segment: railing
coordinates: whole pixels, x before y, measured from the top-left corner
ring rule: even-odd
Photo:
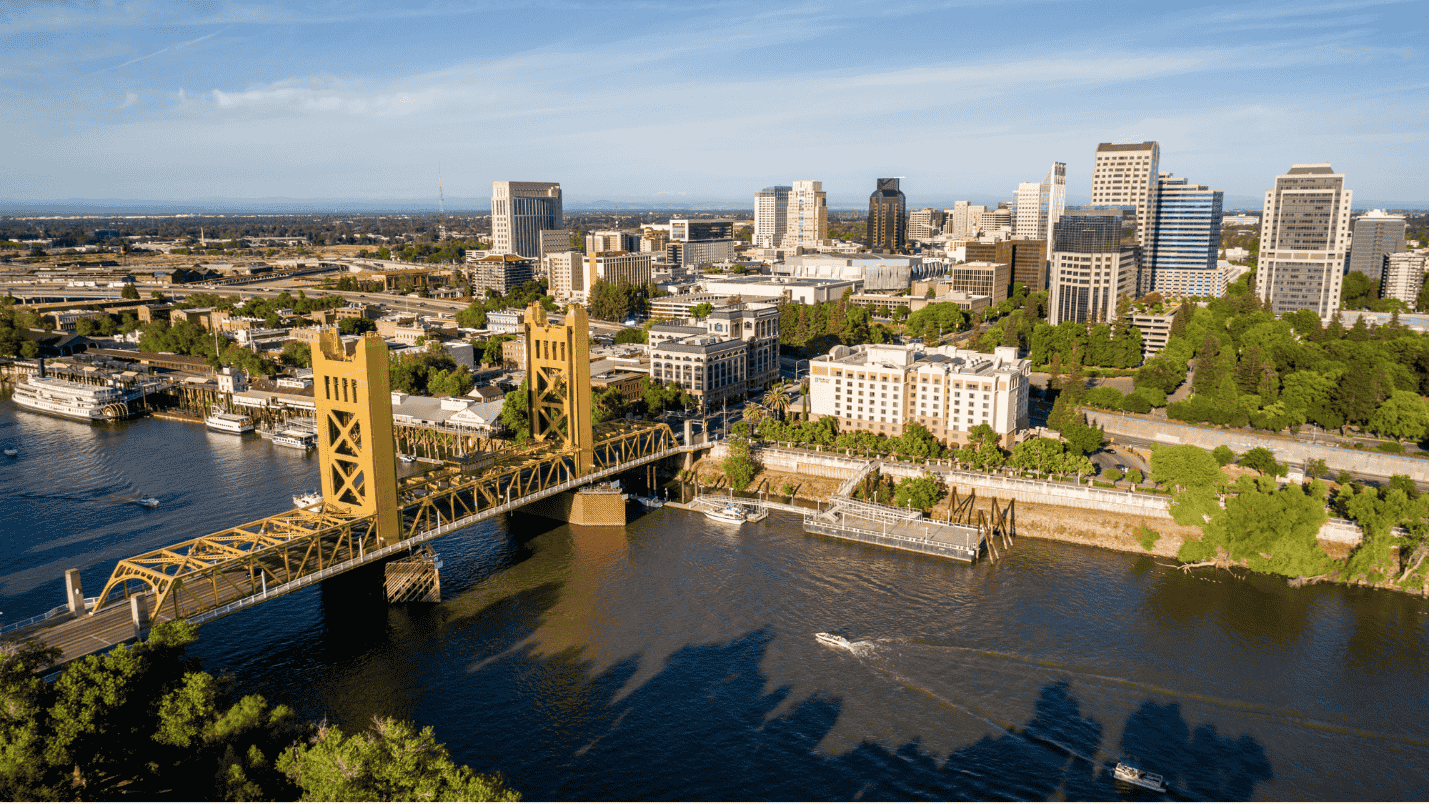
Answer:
[[[56,607],[46,612],[26,619],[0,627],[0,634],[10,633],[44,621],[52,618],[68,614],[70,610],[68,603]],[[84,610],[89,611],[93,609],[95,604],[99,602],[98,596],[84,599]],[[106,602],[122,597],[122,589],[117,589],[108,596]]]
[[[854,540],[920,552],[959,558],[975,559],[979,551],[980,543],[975,546],[949,544],[945,542],[906,536],[880,531],[871,531],[840,524],[835,524],[812,517],[805,517],[804,528],[807,532],[839,538],[850,538]]]

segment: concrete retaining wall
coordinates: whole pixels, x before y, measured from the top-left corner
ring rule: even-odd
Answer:
[[[1331,470],[1364,473],[1386,477],[1396,474],[1406,475],[1418,482],[1429,482],[1429,460],[1410,458],[1371,451],[1365,451],[1315,444],[1306,444],[1290,438],[1231,430],[1221,430],[1109,413],[1087,409],[1086,413],[1090,421],[1103,428],[1108,435],[1119,435],[1171,444],[1193,444],[1209,450],[1223,444],[1241,453],[1256,447],[1265,447],[1273,452],[1277,460],[1297,469],[1307,461],[1316,458],[1324,460]]]

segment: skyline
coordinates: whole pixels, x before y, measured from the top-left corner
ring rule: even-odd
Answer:
[[[1429,62],[1422,49],[1423,15],[1404,2],[1194,4],[1113,12],[1089,3],[856,3],[772,8],[739,0],[733,3],[571,2],[319,6],[136,2],[71,8],[24,2],[0,12],[0,98],[23,113],[3,133],[4,206],[81,199],[175,202],[212,198],[247,203],[264,199],[434,202],[439,174],[450,203],[489,198],[493,180],[559,181],[574,208],[602,200],[644,204],[707,202],[751,204],[758,188],[807,178],[824,182],[832,209],[859,208],[879,176],[903,176],[910,209],[960,200],[1011,200],[1020,181],[1038,181],[1055,160],[1067,163],[1068,205],[1087,204],[1096,143],[1158,140],[1162,169],[1225,193],[1228,207],[1253,206],[1292,163],[1330,162],[1355,191],[1356,207],[1429,208],[1429,168],[1411,155],[1429,151]]]

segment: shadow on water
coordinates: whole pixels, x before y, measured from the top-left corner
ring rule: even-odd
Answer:
[[[789,687],[772,688],[759,668],[773,635],[760,629],[723,644],[687,646],[669,655],[659,673],[632,690],[627,687],[638,671],[639,657],[626,658],[597,673],[581,647],[540,655],[528,642],[478,664],[467,674],[443,675],[425,697],[425,710],[414,713],[423,722],[438,723],[438,734],[458,760],[479,769],[499,769],[527,799],[554,800],[814,800],[1001,799],[1146,800],[1155,794],[1113,781],[1108,765],[1123,757],[1169,779],[1172,796],[1221,800],[1248,799],[1259,782],[1273,778],[1265,752],[1255,738],[1222,738],[1213,725],[1189,726],[1176,705],[1146,701],[1128,721],[1117,755],[1103,750],[1104,726],[1082,714],[1079,702],[1065,681],[1043,686],[1032,719],[941,757],[915,740],[892,748],[867,740],[841,755],[828,756],[818,747],[834,728],[844,706],[839,698],[820,693],[791,704]],[[464,649],[486,654],[521,637],[515,633]]]

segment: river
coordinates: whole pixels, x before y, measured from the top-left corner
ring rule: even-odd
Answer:
[[[1210,571],[1188,576],[1157,560],[1024,537],[1003,560],[970,566],[805,535],[787,513],[737,528],[668,508],[646,514],[620,532],[579,530],[520,515],[487,522],[434,543],[444,559],[442,604],[388,606],[372,584],[353,581],[314,587],[205,626],[194,650],[209,671],[234,673],[242,689],[294,706],[304,716],[358,729],[380,713],[431,725],[459,762],[500,772],[529,799],[1148,799],[1156,795],[1115,785],[1104,768],[1121,757],[1167,777],[1175,799],[1423,800],[1429,773],[1429,742],[1419,729],[1429,711],[1429,605],[1416,596],[1327,585],[1291,589],[1278,579]],[[97,595],[116,559],[286,509],[292,494],[318,485],[316,460],[267,443],[158,419],[95,427],[17,411],[6,395],[0,402],[0,446],[18,446],[21,457],[0,463],[4,521],[0,619],[14,621],[63,603],[62,572],[79,566],[87,595]],[[830,649],[813,640],[817,631],[840,632],[855,642],[853,650]],[[130,502],[147,493],[163,501],[154,511]]]

